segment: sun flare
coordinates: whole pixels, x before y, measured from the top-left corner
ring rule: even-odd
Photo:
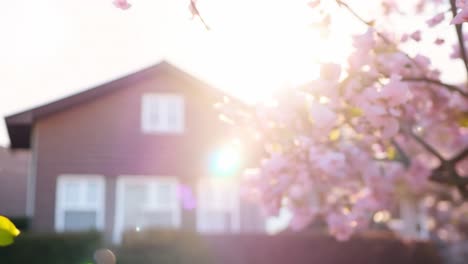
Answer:
[[[348,17],[344,16],[332,21],[330,34],[325,34],[323,29],[316,26],[317,18],[313,16],[312,10],[307,6],[307,1],[302,0],[286,1],[268,1],[264,0],[252,1],[242,0],[234,1],[205,0],[200,2],[199,8],[205,21],[210,25],[209,40],[214,50],[223,46],[224,56],[219,59],[219,53],[215,51],[206,59],[208,62],[219,61],[222,67],[210,67],[211,74],[221,82],[229,75],[235,74],[240,77],[235,81],[231,81],[229,91],[247,101],[252,102],[261,101],[277,90],[300,85],[308,82],[318,77],[320,64],[326,62],[332,62],[345,65],[347,55],[352,51],[349,35],[342,31],[353,32],[358,28],[349,23]]]

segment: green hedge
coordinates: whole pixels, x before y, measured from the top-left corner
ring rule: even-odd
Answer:
[[[101,243],[100,235],[97,233],[78,233],[56,234],[36,234],[22,233],[15,241],[13,245],[6,247],[0,247],[0,263],[5,264],[75,264],[92,263],[94,251],[100,247]]]
[[[21,232],[25,232],[29,230],[30,226],[30,218],[26,217],[8,217],[7,215],[7,218],[9,218]]]

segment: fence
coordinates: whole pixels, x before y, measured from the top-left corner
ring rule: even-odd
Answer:
[[[313,263],[326,264],[423,264],[440,264],[436,249],[430,243],[414,241],[406,242],[389,235],[377,234],[371,234],[355,237],[345,242],[340,242],[327,235],[301,233],[272,236],[262,235],[221,235],[201,236],[178,233],[172,236],[163,232],[144,234],[130,234],[116,255],[124,258],[121,263],[169,263],[185,263],[241,264],[309,264]],[[134,255],[137,259],[132,259]]]

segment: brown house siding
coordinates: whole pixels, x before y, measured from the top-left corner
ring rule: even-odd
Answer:
[[[100,174],[106,177],[106,234],[110,236],[114,223],[115,191],[116,178],[120,175],[141,175],[174,176],[186,183],[193,183],[196,178],[208,174],[208,156],[221,144],[230,138],[228,127],[217,120],[217,114],[212,107],[215,99],[204,92],[207,88],[167,74],[162,73],[134,83],[127,89],[121,89],[84,103],[39,119],[35,124],[33,132],[37,154],[37,165],[35,208],[33,229],[43,231],[52,231],[54,227],[56,177],[62,174]],[[141,95],[151,92],[163,92],[184,94],[185,104],[185,132],[180,135],[150,135],[141,133]],[[184,212],[182,216],[184,228],[194,228],[194,212]]]
[[[26,216],[27,183],[28,179],[28,164],[30,156],[29,151],[11,151],[8,149],[0,147],[0,215],[4,215],[12,217],[22,217]]]

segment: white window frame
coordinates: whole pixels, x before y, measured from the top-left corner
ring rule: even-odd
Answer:
[[[126,198],[125,195],[125,186],[128,184],[138,184],[149,185],[150,191],[150,197],[155,197],[155,186],[159,183],[168,184],[166,183],[174,184],[176,188],[174,188],[175,191],[174,196],[176,200],[170,207],[158,205],[157,203],[151,203],[144,209],[150,211],[156,211],[160,209],[166,211],[171,209],[173,216],[172,228],[179,228],[181,225],[181,206],[177,191],[179,183],[177,177],[157,176],[148,176],[126,175],[122,175],[117,178],[116,189],[116,196],[115,217],[113,239],[113,243],[120,244],[124,230],[124,202]]]
[[[388,224],[391,229],[399,234],[404,237],[410,238],[423,239],[428,239],[429,231],[426,226],[427,216],[424,212],[423,207],[423,203],[419,198],[412,196],[400,197],[398,203],[399,217],[391,219]]]
[[[184,98],[181,94],[159,93],[146,93],[142,95],[141,106],[141,129],[144,134],[165,133],[172,133],[179,134],[184,132],[185,126],[185,105]],[[169,123],[169,112],[171,107],[175,107],[176,111],[175,113],[176,120],[176,124],[172,126]],[[151,115],[152,111],[158,111],[157,115],[160,120],[156,123],[151,123]],[[158,110],[151,109],[155,106]]]
[[[197,231],[203,233],[236,233],[240,231],[240,200],[238,187],[238,183],[234,180],[211,178],[206,177],[199,180],[197,188],[197,195],[198,199],[196,211],[196,215],[197,221],[196,220]],[[210,219],[203,214],[208,212],[220,212],[229,213],[231,225],[222,230],[215,230],[208,228],[211,226]],[[217,195],[225,197],[228,195],[228,202],[222,201],[209,201],[203,196],[206,192],[211,191],[217,186],[221,186],[224,185]],[[231,193],[229,198],[229,192]],[[228,193],[226,192],[227,187]]]
[[[64,174],[57,177],[56,188],[55,211],[55,229],[57,232],[61,232],[65,231],[65,211],[96,211],[96,230],[101,231],[104,229],[105,221],[105,180],[102,175],[88,174]],[[66,204],[65,197],[65,187],[68,182],[78,182],[82,191],[86,183],[92,181],[97,184],[98,189],[97,200],[95,204],[88,204],[88,201],[85,201],[85,198],[81,197],[77,204],[73,205]]]

